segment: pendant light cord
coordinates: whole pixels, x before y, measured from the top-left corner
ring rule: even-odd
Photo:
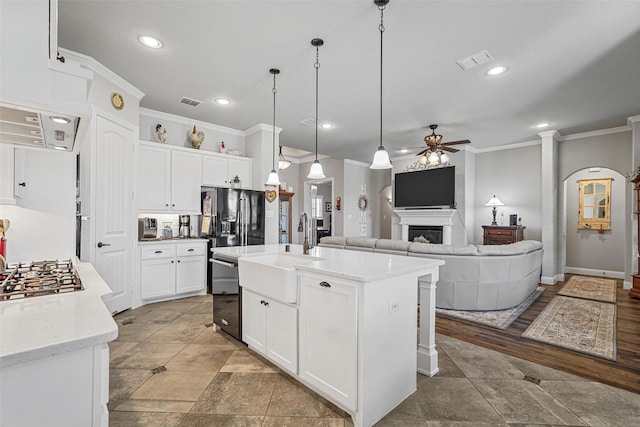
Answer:
[[[316,61],[314,65],[316,73],[316,86],[315,91],[316,89],[315,112],[315,160],[318,161],[318,92],[319,82],[318,84],[319,74],[319,69],[320,65],[319,60],[319,46],[316,46]]]
[[[274,172],[275,170],[275,138],[276,130],[275,132],[276,114],[276,95],[277,91],[276,86],[276,73],[274,73],[273,76],[273,90],[272,88],[273,96],[273,124],[272,129],[273,133],[272,144],[272,155],[273,153],[272,161],[272,165]]]
[[[381,20],[379,25],[380,37],[380,144],[379,144],[381,148],[383,146],[382,139],[382,131],[383,127],[382,123],[383,115],[383,109],[382,105],[383,95],[383,35],[385,28],[383,22],[383,12],[387,5],[383,5],[378,7],[380,11]]]

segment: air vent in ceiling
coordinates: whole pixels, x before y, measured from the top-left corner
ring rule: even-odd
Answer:
[[[299,121],[298,123],[299,123],[306,126],[314,126],[316,123],[315,119],[311,118],[306,118],[304,119]]]
[[[493,57],[487,50],[483,50],[483,51],[476,53],[465,58],[460,59],[456,62],[462,69],[462,70],[466,71],[479,65],[493,61]]]
[[[187,105],[194,106],[194,107],[199,105],[202,104],[202,101],[197,100],[185,97],[182,97],[179,101],[179,102]]]

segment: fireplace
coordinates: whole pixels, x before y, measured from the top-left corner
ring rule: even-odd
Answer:
[[[452,244],[452,230],[454,223],[454,219],[457,214],[456,209],[414,209],[410,210],[397,209],[393,211],[400,217],[400,222],[402,234],[401,240],[413,240],[409,238],[409,228],[439,228],[441,236],[439,242],[443,244]],[[433,240],[425,236],[429,241]]]
[[[427,240],[431,243],[438,244],[442,244],[443,240],[443,226],[426,226],[410,225],[408,228],[408,240],[413,242],[415,238],[421,236]]]

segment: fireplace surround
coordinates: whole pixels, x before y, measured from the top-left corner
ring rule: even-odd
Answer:
[[[400,223],[402,232],[401,240],[409,241],[409,226],[413,226],[442,227],[442,244],[452,244],[452,230],[457,209],[395,209],[394,211],[400,218]]]

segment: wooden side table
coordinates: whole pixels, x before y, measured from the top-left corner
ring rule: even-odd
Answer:
[[[482,226],[483,230],[483,245],[500,245],[513,243],[524,240],[524,230],[527,228],[523,226]]]

